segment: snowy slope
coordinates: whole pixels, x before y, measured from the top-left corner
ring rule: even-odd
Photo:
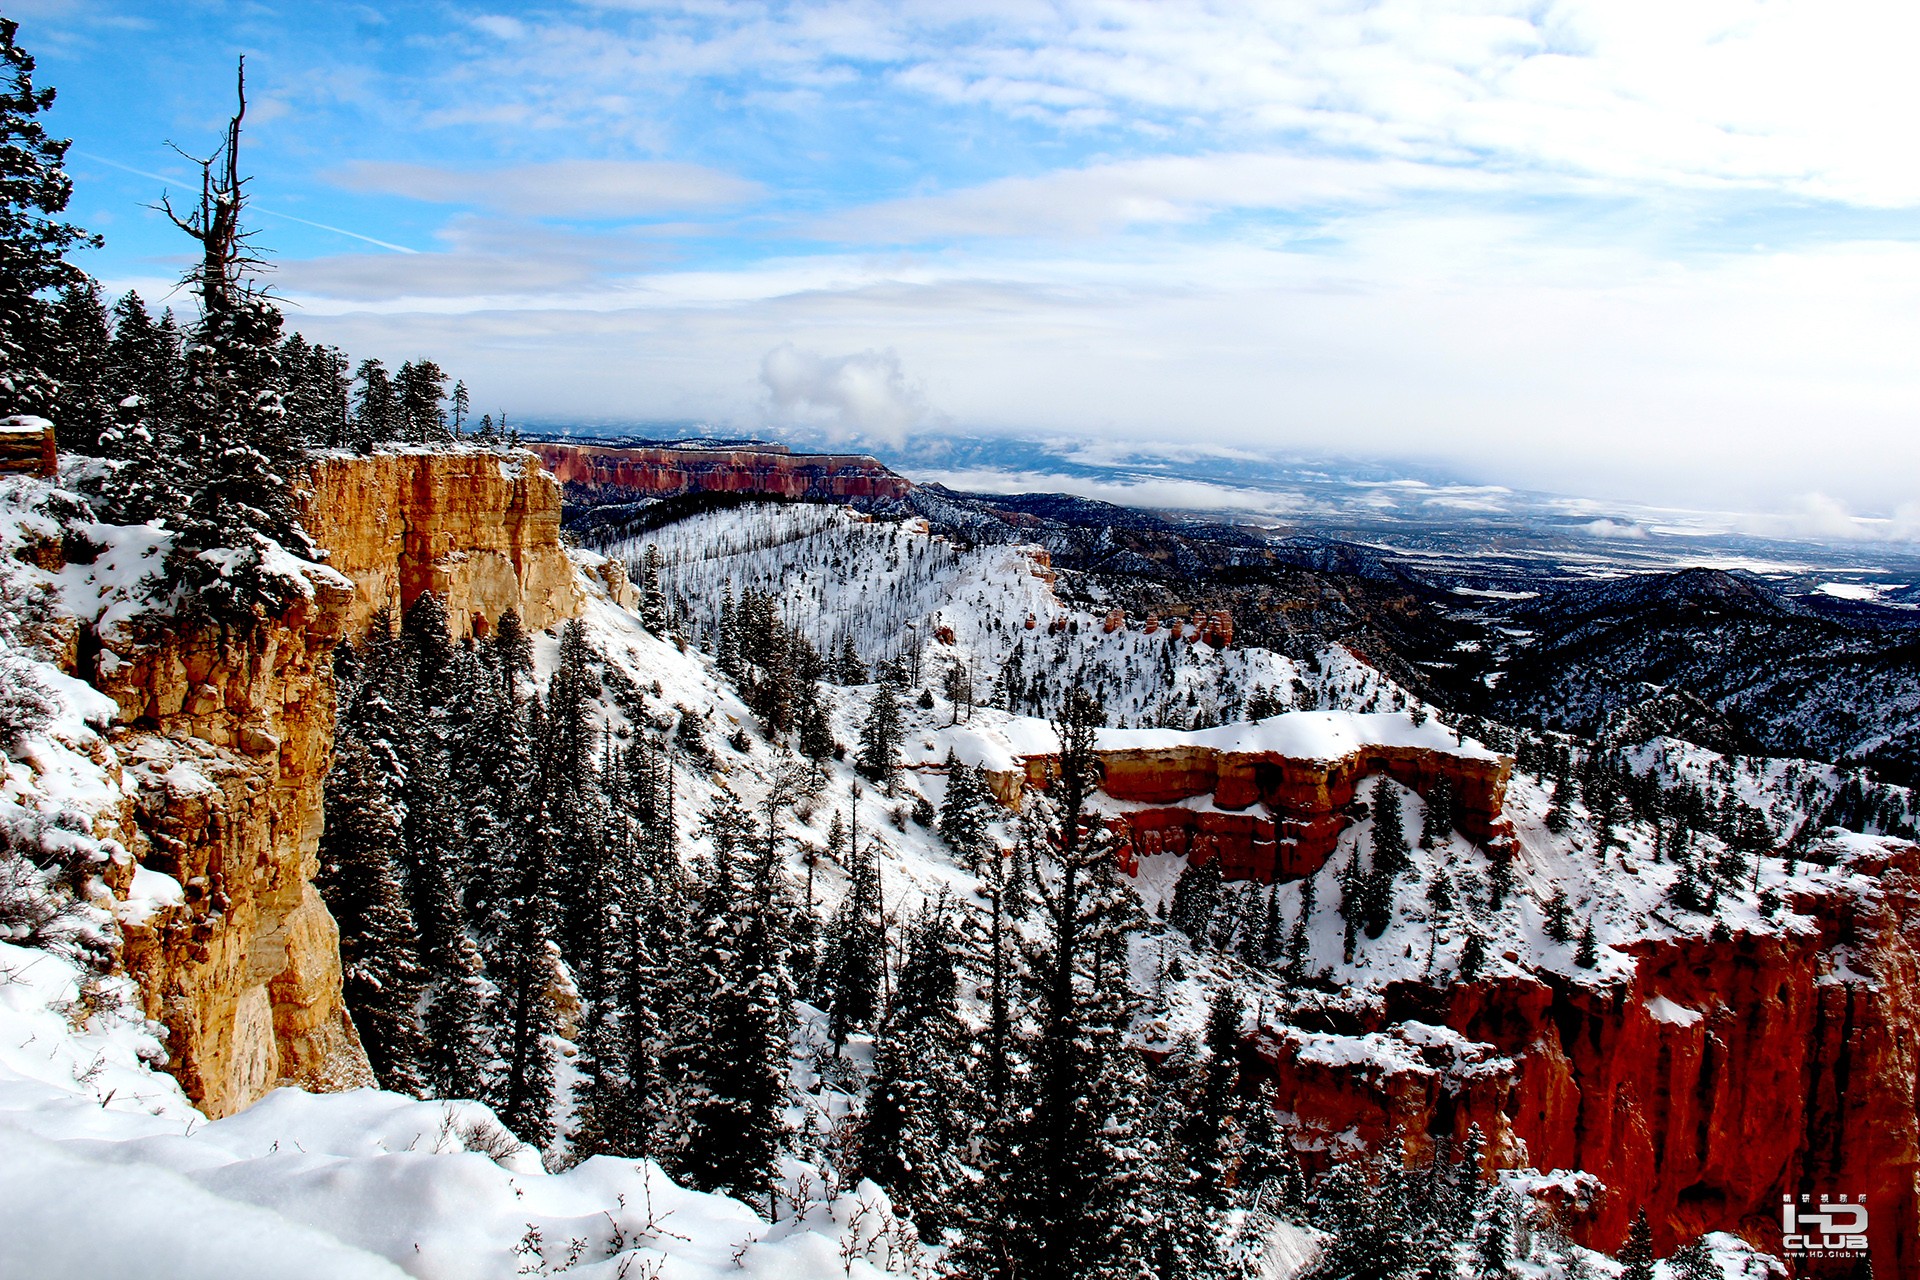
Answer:
[[[917,522],[877,523],[841,507],[760,504],[711,512],[602,548],[609,555],[626,559],[639,580],[649,546],[660,551],[667,594],[679,603],[689,639],[711,645],[725,594],[758,591],[775,597],[781,617],[828,655],[850,640],[867,663],[920,657],[921,681],[940,689],[945,670],[956,664],[968,673],[982,702],[1015,671],[1022,688],[1006,701],[1036,715],[1051,713],[1061,685],[1047,673],[1081,670],[1115,726],[1190,728],[1240,719],[1254,690],[1263,688],[1287,707],[1404,707],[1407,696],[1344,649],[1330,647],[1310,669],[1265,649],[1216,648],[1179,640],[1168,627],[1147,635],[1140,619],[1109,633],[1101,616],[1064,605],[1035,571],[1034,548],[999,544],[961,550]]]
[[[868,1185],[803,1217],[770,1224],[738,1200],[679,1189],[650,1162],[596,1158],[548,1175],[538,1153],[514,1143],[485,1106],[471,1102],[426,1102],[373,1089],[321,1096],[282,1088],[238,1116],[210,1123],[190,1106],[171,1078],[150,1068],[160,1043],[109,991],[90,1016],[76,1003],[86,976],[73,965],[45,952],[0,946],[0,1208],[0,1275],[211,1280],[215,1278],[502,1277],[565,1271],[585,1277],[664,1275],[699,1280],[712,1276],[813,1277],[878,1275],[890,1248],[869,1223],[885,1219],[883,1195]]]

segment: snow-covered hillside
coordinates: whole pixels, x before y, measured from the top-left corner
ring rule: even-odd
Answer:
[[[921,663],[922,682],[941,687],[946,671],[957,667],[974,686],[976,697],[1044,717],[1056,710],[1063,672],[1081,672],[1114,726],[1191,728],[1243,719],[1257,693],[1279,708],[1395,709],[1409,704],[1406,695],[1344,649],[1332,647],[1306,665],[1267,650],[1213,646],[1183,640],[1180,628],[1165,625],[1148,634],[1143,618],[1109,631],[1106,617],[1070,607],[1057,600],[1032,547],[1001,544],[959,549],[918,522],[875,522],[839,506],[752,504],[701,515],[603,548],[606,553],[627,560],[636,581],[644,577],[649,547],[660,554],[662,582],[689,637],[711,646],[725,600],[752,590],[774,598],[779,616],[830,657],[850,643],[865,662]]]

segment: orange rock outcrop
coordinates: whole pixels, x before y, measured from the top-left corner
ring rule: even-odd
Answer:
[[[1202,864],[1218,857],[1225,878],[1283,882],[1316,872],[1333,851],[1359,784],[1367,777],[1382,773],[1423,795],[1442,777],[1450,783],[1456,799],[1456,827],[1471,839],[1503,850],[1508,827],[1501,815],[1512,766],[1511,758],[1461,754],[1421,747],[1371,746],[1335,760],[1300,759],[1269,752],[1231,752],[1197,744],[1100,752],[1102,792],[1132,806],[1111,820],[1123,837],[1122,862],[1131,869],[1137,857],[1166,852],[1192,857]],[[1053,756],[1028,756],[1024,773],[995,788],[1005,798],[1017,792],[1020,783],[1044,790],[1057,766]],[[1212,803],[1199,809],[1182,803],[1201,799]]]
[[[281,1083],[325,1090],[373,1083],[344,998],[337,929],[313,883],[334,732],[333,647],[359,634],[382,604],[402,608],[429,589],[445,595],[456,633],[486,629],[511,607],[536,629],[577,615],[585,596],[560,536],[560,486],[525,453],[423,452],[319,459],[304,495],[304,522],[336,571],[310,573],[311,595],[275,619],[236,628],[175,618],[146,622],[110,637],[76,637],[73,664],[120,707],[111,742],[135,800],[118,836],[145,864],[180,881],[186,901],[123,922],[122,961],[138,983],[148,1015],[168,1028],[169,1068],[198,1106],[214,1117],[233,1114]],[[631,598],[623,566],[609,560],[594,567],[613,599]]]
[[[330,657],[348,619],[352,592],[333,575],[316,575],[312,600],[297,602],[283,617],[248,629],[170,621],[143,627],[94,659],[93,681],[120,705],[112,742],[137,801],[128,843],[144,864],[174,877],[185,888],[185,902],[123,925],[123,963],[138,983],[148,1016],[167,1026],[168,1067],[195,1103],[214,1118],[237,1112],[280,1083],[323,1089],[371,1084],[373,1079],[343,1000],[337,929],[314,886],[325,777],[331,758],[334,704]]]
[[[561,497],[560,485],[523,451],[418,451],[323,457],[316,461],[302,507],[303,525],[328,555],[328,564],[356,584],[344,627],[351,637],[363,636],[374,612],[389,604],[398,613],[428,590],[443,596],[455,637],[489,630],[509,607],[517,609],[528,628],[540,630],[578,614],[584,600],[573,565],[560,541]]]
[[[795,453],[775,444],[735,448],[622,447],[539,442],[530,446],[569,491],[604,502],[699,492],[759,493],[791,498],[899,498],[911,491],[911,483],[869,456]]]

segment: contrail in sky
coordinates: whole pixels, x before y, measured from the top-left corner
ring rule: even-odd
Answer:
[[[418,250],[379,239],[339,227],[276,211],[255,204],[250,206],[256,212],[335,233],[404,254],[418,254]],[[76,150],[71,154],[135,175],[174,185],[191,186],[185,179],[139,169],[92,153]]]

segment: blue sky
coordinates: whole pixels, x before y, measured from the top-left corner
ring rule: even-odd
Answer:
[[[109,239],[88,265],[110,286],[159,296],[179,273],[185,240],[145,207],[186,165],[166,147],[207,148],[230,110],[233,57],[247,53],[252,104],[244,148],[259,230],[298,326],[361,355],[434,355],[490,405],[529,421],[701,419],[734,429],[801,421],[856,440],[955,430],[1017,430],[1431,459],[1482,479],[1659,500],[1767,505],[1844,529],[1851,509],[1914,528],[1920,409],[1920,153],[1908,135],[1920,95],[1907,66],[1920,16],[1903,4],[1494,0],[1217,4],[1083,0],[915,3],[123,4],[11,4],[59,102],[54,126],[74,139],[75,217]]]

